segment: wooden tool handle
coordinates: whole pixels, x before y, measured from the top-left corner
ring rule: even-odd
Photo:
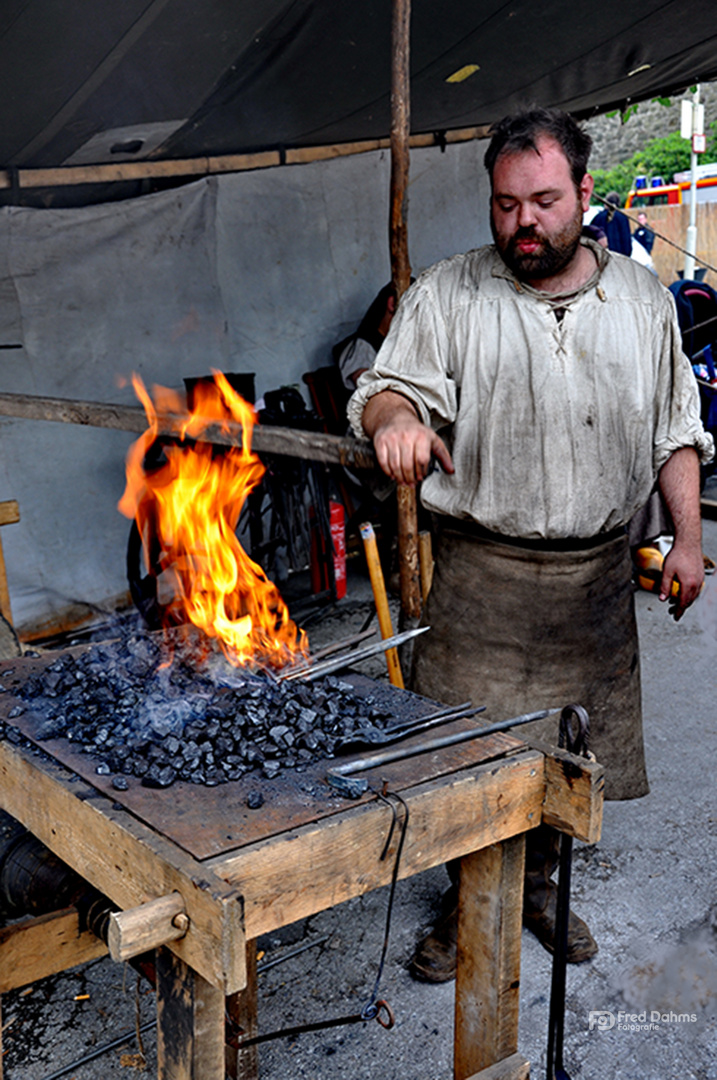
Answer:
[[[360,532],[364,547],[377,613],[380,631],[383,639],[393,636],[393,629],[383,573],[380,562],[374,530],[370,523],[365,523],[360,526]],[[397,650],[393,648],[385,650],[386,660],[390,682],[395,686],[404,689],[404,683]]]

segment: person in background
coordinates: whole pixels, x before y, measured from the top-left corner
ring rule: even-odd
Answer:
[[[485,159],[491,182],[491,226],[495,244],[446,259],[425,271],[404,297],[374,366],[362,375],[347,410],[355,433],[372,437],[380,466],[396,482],[421,485],[421,502],[433,515],[435,572],[423,619],[432,631],[416,640],[410,689],[438,702],[485,704],[489,721],[577,701],[591,716],[591,748],[605,769],[605,794],[614,799],[638,798],[649,791],[643,750],[639,657],[627,525],[658,481],[675,526],[674,543],[664,562],[659,598],[667,602],[674,579],[681,587],[671,612],[678,619],[698,596],[703,579],[698,461],[709,461],[715,447],[701,425],[696,382],[684,355],[672,297],[647,270],[580,235],[594,185],[586,169],[592,140],[570,116],[557,110],[537,109],[504,119],[495,128]],[[557,832],[542,824],[527,834],[523,920],[546,948],[555,949]],[[413,976],[434,983],[454,978],[456,968],[457,872],[453,865],[443,915],[419,946],[410,965]],[[567,957],[573,963],[589,960],[598,948],[586,924],[571,910]],[[531,736],[556,744],[558,724],[551,716]]]
[[[615,192],[610,192],[606,197],[606,201],[609,205],[592,219],[591,224],[595,227],[603,230],[607,238],[607,245],[610,251],[631,257],[632,249],[632,237],[629,220],[625,214],[618,212],[621,205],[620,196]]]
[[[390,327],[397,305],[397,293],[393,284],[389,283],[382,288],[369,307],[355,332],[335,346],[333,352],[345,387],[353,392],[360,375],[372,366],[379,349]]]
[[[606,234],[603,229],[595,227],[592,223],[583,226],[582,235],[595,241],[603,247],[607,247],[608,246]]]
[[[639,225],[633,234],[633,238],[639,242],[644,247],[648,254],[651,254],[655,239],[655,234],[648,226],[648,220],[645,212],[641,211],[637,216]]]

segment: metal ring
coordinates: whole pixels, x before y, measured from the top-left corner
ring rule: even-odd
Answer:
[[[384,999],[380,999],[375,1003],[377,1008],[376,1019],[381,1026],[388,1030],[392,1029],[395,1024],[395,1015],[390,1005]],[[385,1012],[386,1016],[384,1019],[381,1012]]]
[[[559,746],[576,755],[586,756],[589,747],[589,741],[590,725],[588,713],[583,706],[576,704],[569,704],[563,708],[560,718]],[[576,724],[576,731],[573,727],[573,718]]]

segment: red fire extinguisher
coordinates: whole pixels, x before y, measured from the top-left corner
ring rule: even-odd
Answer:
[[[336,599],[342,599],[346,594],[346,559],[345,514],[343,504],[331,498],[329,504],[329,527],[331,542],[331,550],[328,556],[332,559]],[[313,592],[318,593],[329,589],[327,567],[327,553],[325,549],[325,540],[313,509],[311,515],[311,580]]]
[[[330,514],[330,529],[333,551],[333,562],[336,593],[336,598],[341,599],[345,597],[347,584],[346,577],[346,547],[344,506],[339,502],[331,500],[329,504]]]

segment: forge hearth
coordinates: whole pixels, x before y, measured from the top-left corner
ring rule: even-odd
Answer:
[[[10,721],[24,715],[33,722],[33,737],[40,743],[61,737],[96,761],[96,774],[109,777],[115,790],[126,790],[132,776],[146,787],[167,788],[177,780],[211,786],[237,781],[250,772],[274,780],[284,769],[302,769],[320,759],[332,757],[336,743],[368,724],[381,729],[396,720],[396,712],[371,693],[359,695],[350,683],[330,675],[318,682],[281,681],[243,668],[231,668],[216,655],[203,662],[176,654],[170,664],[157,636],[133,631],[112,642],[94,645],[77,655],[66,651],[17,687],[20,703],[11,710]]]
[[[531,748],[509,733],[494,734],[367,770],[372,789],[355,802],[336,797],[326,782],[327,762],[318,760],[269,780],[254,768],[237,780],[211,787],[177,781],[169,791],[147,787],[130,775],[127,791],[114,791],[109,777],[96,774],[96,760],[62,736],[39,740],[28,701],[18,694],[30,680],[46,675],[59,658],[45,656],[0,664],[0,720],[6,737],[0,740],[0,806],[120,910],[123,928],[146,927],[147,909],[181,904],[185,933],[177,939],[174,921],[157,951],[158,1079],[176,1076],[176,1062],[202,1062],[201,1080],[221,1080],[226,1074],[226,1014],[239,1004],[245,1010],[247,1030],[253,1030],[256,986],[252,963],[258,937],[390,883],[401,844],[400,877],[411,876],[447,860],[461,859],[461,890],[471,901],[460,905],[455,1037],[456,1076],[527,1075],[527,1063],[517,1053],[522,904],[524,833],[545,823],[593,844],[599,839],[603,776],[601,767],[558,750]],[[21,965],[0,955],[6,990],[82,962],[89,957],[77,916],[66,910],[5,937],[15,958],[19,941],[25,942]],[[359,696],[373,696],[381,708],[387,697],[402,721],[434,713],[436,703],[353,674],[345,676]],[[486,1002],[487,1023],[476,1038],[474,1001]],[[405,808],[406,834],[395,828],[398,797]],[[260,810],[248,808],[247,797],[253,789],[265,796]],[[80,646],[71,653],[77,661],[93,650]],[[452,730],[471,724],[466,718],[449,724]],[[423,736],[414,734],[404,745],[420,745]],[[57,924],[64,928],[60,949]]]

